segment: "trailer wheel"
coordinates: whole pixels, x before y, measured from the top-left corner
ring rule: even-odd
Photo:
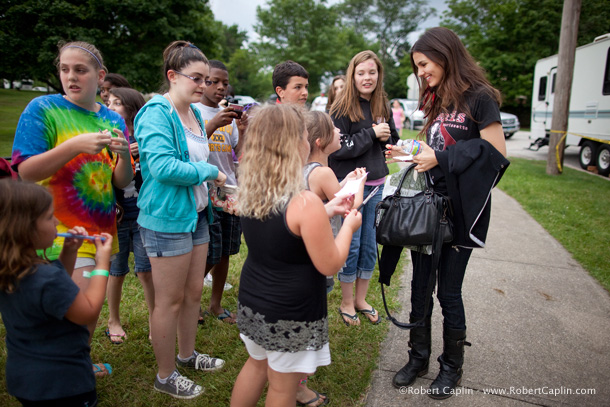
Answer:
[[[582,169],[586,170],[590,166],[595,165],[595,155],[597,148],[596,143],[591,141],[585,141],[582,145],[580,150],[579,157],[579,162]]]
[[[597,154],[597,158],[596,162],[599,174],[606,176],[610,175],[610,145],[605,144],[601,144],[598,149]]]

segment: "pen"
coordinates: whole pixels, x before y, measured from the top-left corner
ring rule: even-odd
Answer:
[[[94,241],[96,238],[95,236],[91,236],[75,234],[67,233],[57,233],[57,237],[72,238],[90,240]],[[105,241],[107,239],[104,237],[100,237],[101,241]]]
[[[375,187],[363,201],[359,206],[358,208],[359,212],[361,208],[376,194],[380,187],[379,185]]]

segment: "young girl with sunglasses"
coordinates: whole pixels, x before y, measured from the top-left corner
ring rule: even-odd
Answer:
[[[36,252],[48,250],[54,243],[59,222],[54,215],[52,195],[43,187],[32,183],[0,179],[0,236],[0,303],[0,311],[6,331],[6,381],[8,392],[15,397],[25,406],[56,406],[81,407],[97,405],[95,378],[89,353],[89,333],[85,325],[96,321],[104,301],[113,237],[106,233],[96,236],[94,242],[97,251],[95,269],[85,276],[91,283],[82,291],[70,278],[83,239],[66,238],[56,261],[50,262],[38,256]],[[88,231],[78,225],[67,230],[71,234],[86,235]]]
[[[175,366],[207,371],[218,370],[225,362],[194,350],[209,238],[208,226],[212,216],[206,181],[213,181],[215,186],[223,186],[227,176],[207,161],[209,150],[206,132],[199,111],[193,104],[199,102],[205,89],[204,81],[209,74],[208,60],[198,48],[186,41],[175,41],[166,48],[163,55],[163,72],[168,91],[163,95],[154,96],[140,111],[135,120],[135,133],[139,148],[143,182],[138,199],[139,212],[138,219],[143,244],[152,266],[154,293],[154,307],[151,321],[153,346],[158,367],[153,389],[180,398],[193,398],[203,394],[203,388],[179,373]],[[179,354],[175,355],[176,337],[178,341]]]

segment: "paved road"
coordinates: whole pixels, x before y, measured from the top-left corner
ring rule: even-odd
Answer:
[[[537,151],[528,149],[528,147],[536,140],[531,137],[531,132],[519,131],[506,141],[508,156],[546,161],[549,153],[549,146],[544,146]],[[575,169],[582,170],[580,166],[578,157],[580,148],[576,146],[570,146],[564,150],[564,166],[570,167]]]

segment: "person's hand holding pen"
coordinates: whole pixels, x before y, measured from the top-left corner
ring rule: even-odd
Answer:
[[[128,142],[123,133],[120,129],[114,129],[113,132],[118,136],[113,136],[108,146],[109,151],[116,153],[124,160],[130,161],[130,147]],[[104,130],[104,132],[108,132],[108,130]]]

